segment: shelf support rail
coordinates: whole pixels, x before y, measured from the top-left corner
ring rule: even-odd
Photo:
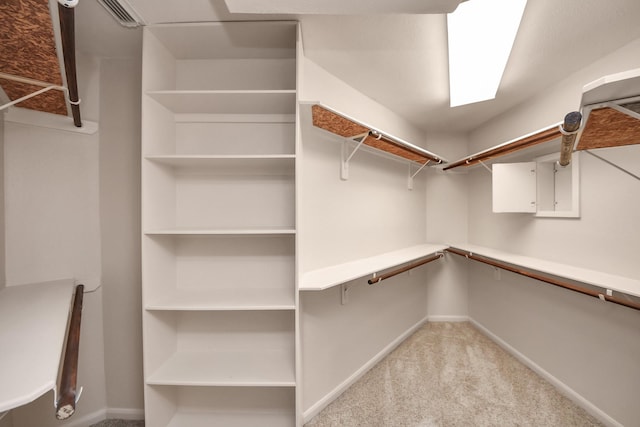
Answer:
[[[618,165],[600,156],[593,153],[589,150],[583,150],[583,151],[596,158],[610,165],[631,176],[637,180],[640,180],[640,176],[637,175]]]
[[[445,251],[476,261],[484,263],[492,266],[556,286],[567,289],[606,301],[621,305],[638,310],[640,310],[640,304],[629,300],[622,299],[612,295],[613,291],[607,288],[605,294],[597,291],[585,288],[566,282],[550,277],[525,270],[484,257],[476,255],[471,252],[461,250],[453,248],[447,248]]]
[[[349,180],[349,163],[355,154],[361,147],[369,135],[369,132],[358,135],[351,138],[347,138],[343,144],[342,148],[341,159],[341,174],[340,176],[342,180]],[[348,153],[348,149],[349,141],[357,142],[356,146],[351,153]]]
[[[81,318],[84,289],[84,285],[79,284],[76,288],[69,324],[60,380],[60,387],[58,396],[54,393],[55,406],[56,410],[56,418],[60,420],[65,420],[72,416],[75,412],[76,404],[82,393],[82,387],[78,392],[77,387],[77,378],[79,349]]]
[[[63,91],[68,100],[69,94],[67,87],[52,84],[28,78],[17,76],[11,74],[0,72],[0,79],[15,81],[21,83],[42,87],[43,88],[17,99],[4,104],[0,106],[0,111],[51,90],[58,90]]]
[[[387,279],[402,273],[444,257],[444,252],[436,252],[436,253],[423,259],[419,261],[405,266],[384,274],[378,276],[374,273],[372,278],[367,281],[369,285],[377,284],[383,280]]]

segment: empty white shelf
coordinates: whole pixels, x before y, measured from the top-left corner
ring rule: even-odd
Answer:
[[[74,282],[71,278],[34,284],[7,287],[0,292],[0,341],[3,345],[0,355],[0,413],[28,403],[55,388],[65,340],[69,311],[73,296]]]
[[[471,244],[452,244],[451,247],[470,252],[476,255],[487,257],[496,260],[544,273],[607,289],[629,295],[640,297],[640,280],[610,274],[602,272],[544,260],[505,252]]]
[[[235,288],[204,290],[191,290],[187,291],[178,289],[166,290],[159,296],[146,304],[146,310],[168,310],[189,311],[212,310],[293,310],[295,306],[293,290],[284,288],[279,289],[269,288],[264,289],[258,288],[241,288]]]
[[[295,155],[243,155],[239,156],[233,155],[161,155],[159,156],[147,156],[146,159],[156,163],[162,164],[178,168],[188,168],[189,171],[206,169],[218,174],[231,174],[235,175],[244,174],[256,175],[267,174],[293,174],[295,169]]]
[[[167,427],[182,427],[186,426],[193,427],[251,427],[255,426],[268,427],[291,427],[295,426],[295,414],[291,413],[221,413],[217,412],[213,413],[201,412],[178,412],[172,419]]]
[[[182,351],[174,353],[164,364],[147,379],[148,385],[210,386],[244,386],[248,387],[295,386],[295,376],[293,364],[294,350],[272,350],[258,351],[252,349],[247,351]]]
[[[167,91],[148,91],[147,94],[172,112],[177,114],[192,113],[227,114],[295,114],[296,102],[296,90],[169,90]]]
[[[218,229],[181,227],[179,228],[173,228],[144,231],[146,235],[276,235],[295,234],[296,232],[295,228],[281,227],[259,228],[222,228]]]
[[[316,291],[324,290],[337,285],[393,267],[413,261],[436,253],[442,251],[448,247],[447,245],[431,244],[422,244],[399,250],[328,267],[310,271],[303,274],[301,280],[299,289]]]

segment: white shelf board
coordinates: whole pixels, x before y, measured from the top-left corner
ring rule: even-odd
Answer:
[[[518,255],[471,244],[452,244],[450,247],[471,252],[478,255],[544,273],[611,290],[633,296],[640,297],[640,280],[610,274],[602,272],[544,260],[535,258]]]
[[[299,289],[304,290],[317,291],[324,290],[337,285],[393,267],[413,261],[434,254],[447,248],[447,245],[431,244],[422,244],[399,250],[328,267],[310,271],[302,274]]]
[[[190,291],[175,289],[168,291],[162,291],[162,297],[151,297],[144,307],[148,310],[177,310],[181,311],[228,310],[295,310],[294,290],[282,289],[245,289],[229,288],[223,289]]]
[[[55,388],[65,339],[70,307],[72,301],[74,285],[73,278],[33,284],[7,287],[0,292],[0,341],[3,345],[0,355],[0,413],[26,404]]]
[[[296,107],[296,90],[167,90],[165,91],[147,91],[147,95],[151,97],[176,114],[194,113],[225,114],[294,114]]]
[[[178,227],[172,228],[149,230],[144,232],[145,235],[287,235],[296,234],[295,228],[283,227],[259,228],[223,228],[219,229],[209,228],[197,228]]]
[[[187,412],[178,411],[169,423],[167,427],[252,427],[256,426],[265,427],[293,427],[296,425],[295,420],[295,416],[294,412],[288,413],[260,412],[221,413],[219,412]]]
[[[145,159],[155,163],[166,165],[180,169],[199,170],[209,170],[216,173],[231,174],[293,174],[295,169],[295,155],[243,155],[239,156],[233,155],[159,155],[155,156],[146,156]]]
[[[289,352],[282,350],[258,351],[254,348],[246,351],[206,351],[176,352],[156,371],[147,378],[146,383],[150,385],[208,386],[284,387],[295,386],[294,353],[292,348]]]
[[[157,37],[169,52],[177,59],[218,59],[241,58],[295,58],[296,52],[296,21],[257,21],[245,22],[220,22],[176,23],[153,25],[146,26],[148,30]],[[201,21],[212,21],[204,16]],[[164,22],[162,18],[155,22]]]
[[[618,100],[638,96],[640,96],[640,68],[605,76],[604,76],[584,86],[582,95],[581,106],[586,106],[605,102]]]

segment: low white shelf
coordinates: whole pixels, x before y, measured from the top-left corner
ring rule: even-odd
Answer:
[[[282,387],[295,387],[295,375],[292,361],[294,357],[293,350],[270,350],[258,351],[252,349],[245,351],[179,351],[175,353],[155,372],[147,380],[148,385],[209,386]]]
[[[4,344],[0,353],[0,413],[26,404],[55,388],[65,340],[70,307],[73,298],[74,280],[66,279],[40,283],[7,287],[0,291],[0,341]]]
[[[544,273],[568,279],[633,296],[640,297],[640,280],[610,274],[602,272],[544,260],[510,253],[471,244],[452,244],[451,247],[496,260]]]
[[[422,244],[378,255],[303,273],[300,283],[299,290],[320,291],[362,277],[429,256],[446,249],[449,246],[438,244]]]

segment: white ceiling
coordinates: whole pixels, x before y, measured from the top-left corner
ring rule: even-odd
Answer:
[[[224,0],[190,0],[186,2],[163,0],[129,0],[147,23],[258,19],[298,19],[302,21],[305,54],[312,60],[349,84],[425,130],[470,130],[608,53],[640,37],[640,0],[528,0],[521,26],[496,99],[475,104],[453,108],[448,107],[448,81],[446,15],[344,15],[340,16],[310,15],[241,15],[229,13]],[[82,0],[76,10],[77,48],[104,57],[132,56],[140,55],[140,31],[121,28],[95,0]]]

